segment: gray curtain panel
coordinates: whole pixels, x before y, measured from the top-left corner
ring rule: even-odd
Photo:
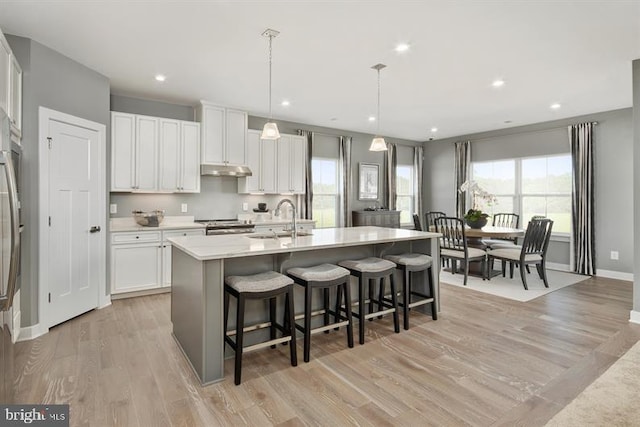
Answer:
[[[454,171],[455,177],[454,181],[455,189],[454,187],[456,202],[456,213],[457,217],[462,218],[466,213],[466,193],[462,193],[458,191],[462,184],[469,179],[470,173],[471,146],[470,141],[455,142],[455,148]]]
[[[306,130],[297,130],[298,135],[304,136],[307,138],[305,174],[305,194],[303,197],[303,203],[300,204],[301,208],[300,218],[307,219],[312,219],[312,204],[313,200],[312,175],[311,160],[312,160],[314,133]]]
[[[351,209],[352,176],[351,169],[351,149],[352,137],[348,136],[339,136],[339,160],[341,193],[340,197],[339,218],[339,227],[348,227],[352,226]]]
[[[596,271],[595,233],[594,178],[594,150],[593,123],[583,123],[567,127],[568,129],[571,151],[573,171],[572,210],[573,256],[573,268],[576,273],[588,275],[594,275]]]
[[[423,189],[422,185],[423,181],[423,153],[424,151],[422,146],[415,146],[414,149],[414,156],[413,165],[415,173],[414,174],[414,196],[415,206],[414,213],[417,214],[421,222],[423,221],[423,208],[422,193]],[[423,229],[427,229],[423,223]]]
[[[387,197],[386,203],[389,210],[396,210],[396,197],[397,193],[396,188],[397,148],[395,143],[387,143],[387,151],[385,152],[386,164],[385,192]]]

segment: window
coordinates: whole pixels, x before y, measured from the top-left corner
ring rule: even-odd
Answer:
[[[520,214],[520,226],[525,227],[530,218],[535,215],[542,215],[554,220],[553,230],[554,234],[569,234],[571,230],[571,210],[572,168],[570,154],[553,156],[515,159],[490,162],[474,162],[472,166],[473,179],[483,188],[497,197],[498,202],[492,206],[486,206],[481,200],[477,207],[490,214],[504,212],[514,212]]]
[[[313,218],[316,222],[316,227],[321,228],[336,227],[339,203],[338,180],[338,160],[336,159],[314,157],[311,162],[313,181],[313,193],[312,212]]]
[[[400,221],[401,225],[413,225],[414,201],[414,189],[413,166],[405,165],[397,165],[396,170],[396,209],[400,211]]]

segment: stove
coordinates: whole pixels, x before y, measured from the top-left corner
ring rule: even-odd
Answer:
[[[195,220],[195,222],[207,225],[206,226],[206,235],[218,235],[241,234],[255,233],[255,224],[249,223],[235,219],[214,219],[212,220]]]

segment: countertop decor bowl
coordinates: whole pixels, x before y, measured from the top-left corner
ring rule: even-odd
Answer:
[[[158,210],[146,212],[138,210],[132,211],[136,223],[142,226],[157,227],[163,221],[164,217],[164,210]]]

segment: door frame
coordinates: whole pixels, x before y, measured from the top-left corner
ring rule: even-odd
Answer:
[[[38,163],[39,176],[38,195],[39,207],[38,212],[38,224],[39,228],[38,239],[38,251],[39,255],[38,266],[39,271],[38,278],[38,304],[39,312],[38,319],[40,334],[48,333],[50,326],[48,299],[49,287],[49,248],[48,215],[47,209],[49,198],[49,191],[48,178],[49,174],[48,123],[53,120],[94,131],[98,133],[98,173],[99,189],[98,224],[103,232],[99,233],[99,253],[100,265],[98,269],[98,293],[98,309],[110,305],[111,301],[106,289],[106,235],[108,231],[106,225],[106,209],[107,205],[106,192],[106,125],[77,117],[40,106],[39,111],[38,152],[39,156]]]

